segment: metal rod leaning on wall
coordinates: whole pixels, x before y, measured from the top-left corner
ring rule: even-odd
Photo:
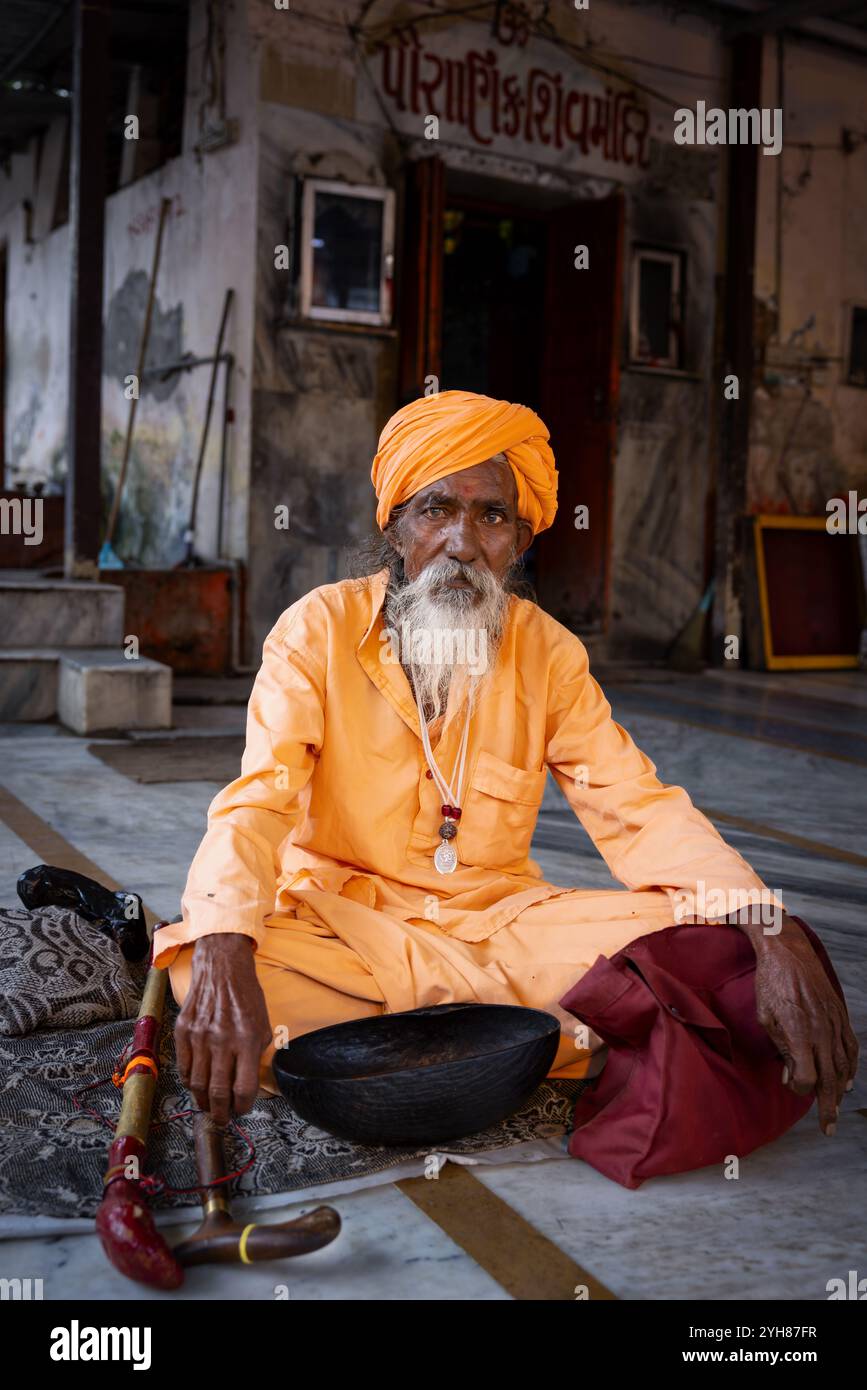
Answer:
[[[105,538],[105,545],[110,546],[115,532],[130,454],[134,424],[150,330],[165,222],[172,202],[170,198],[164,197],[161,201],[159,218],[144,321],[141,334],[136,372],[136,390],[131,399],[127,428],[121,464]]]
[[[242,632],[241,608],[242,596],[241,562],[224,554],[224,532],[225,494],[227,467],[227,441],[231,394],[232,373],[235,362],[234,355],[228,351],[215,356],[197,357],[190,355],[169,363],[152,365],[143,374],[143,379],[154,377],[164,381],[173,374],[192,370],[200,366],[222,363],[225,368],[222,430],[221,434],[217,532],[217,559],[226,563],[232,568],[232,617],[231,662],[233,673],[244,674],[257,671],[257,667],[241,664]]]
[[[213,358],[205,416],[202,431],[198,456],[194,475],[189,522],[185,537],[186,551],[182,564],[187,565],[194,564],[195,530],[199,490],[215,394],[218,369],[228,317],[234,297],[234,289],[228,288],[225,293],[223,308],[218,331],[216,347]]]
[[[190,370],[199,366],[211,364],[216,361],[226,362],[233,359],[231,353],[222,353],[217,357],[210,355],[203,357],[196,357],[192,355],[187,355],[173,362],[153,365],[144,370],[142,376],[143,380],[153,377],[157,377],[164,382],[174,373]]]
[[[225,496],[225,485],[227,461],[227,429],[231,404],[231,374],[236,360],[231,352],[222,352],[216,356],[197,357],[191,356],[182,358],[174,362],[152,366],[144,371],[142,380],[152,377],[165,381],[173,374],[191,370],[200,366],[221,363],[225,366],[223,413],[220,452],[220,473],[217,530],[217,555],[219,559],[227,559],[223,552]]]
[[[217,558],[223,558],[225,492],[227,460],[227,428],[229,419],[230,405],[231,377],[234,360],[230,353],[225,359],[223,410],[223,416],[221,438],[217,529]]]

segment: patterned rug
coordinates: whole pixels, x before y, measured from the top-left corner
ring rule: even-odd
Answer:
[[[109,1144],[121,1101],[109,1078],[132,1035],[132,1019],[123,1018],[82,1027],[59,1026],[0,1038],[0,1214],[91,1218],[98,1207]],[[365,1147],[333,1136],[304,1121],[282,1097],[262,1096],[240,1123],[257,1150],[254,1164],[232,1185],[235,1195],[255,1196],[289,1192],[314,1185],[376,1174],[432,1151],[413,1147]],[[174,1005],[170,1006],[161,1040],[161,1069],[148,1148],[149,1170],[174,1188],[193,1187],[197,1181],[193,1158],[192,1115],[176,1115],[194,1106],[175,1069],[173,1041]],[[437,1153],[471,1154],[519,1145],[531,1139],[567,1133],[576,1098],[587,1083],[580,1080],[544,1081],[521,1111],[486,1131],[434,1148]],[[79,926],[87,943],[93,928],[67,921],[67,965],[78,971],[78,986],[102,1012],[113,990],[119,1012],[130,1009],[129,984],[121,976],[94,992],[81,977],[83,953],[75,942]],[[0,957],[9,971],[22,939],[20,910],[0,913]],[[67,1010],[73,992],[63,967],[50,976],[52,1003]],[[162,1192],[151,1197],[152,1208],[199,1206],[198,1194]],[[225,1143],[229,1168],[241,1168],[250,1156],[246,1143],[234,1133]],[[106,1121],[77,1109],[73,1096],[99,1077],[106,1083],[79,1096],[82,1103]],[[15,1018],[31,1017],[32,1003],[18,1001]],[[51,941],[52,968],[58,958]],[[100,941],[100,955],[112,944]]]

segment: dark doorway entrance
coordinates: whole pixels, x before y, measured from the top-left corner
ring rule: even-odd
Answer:
[[[523,404],[541,412],[541,379],[544,338],[544,306],[547,229],[545,217],[471,200],[449,199],[444,212],[441,389],[463,389]],[[525,578],[536,588],[538,546],[535,541],[525,556]]]
[[[527,575],[545,609],[574,632],[599,632],[605,627],[610,556],[611,484],[619,374],[623,223],[622,199],[618,196],[545,208],[475,195],[465,187],[449,191],[441,159],[433,157],[408,166],[401,332],[401,401],[420,395],[433,373],[442,389],[465,389],[525,404],[536,410],[548,425],[559,472],[559,512],[552,526],[535,540],[525,558]],[[589,270],[574,266],[577,246],[589,247]],[[589,510],[589,529],[576,529],[576,507]]]
[[[450,199],[444,213],[442,347],[441,389],[464,389],[523,404],[541,410],[540,384],[544,335],[543,315],[547,229],[545,218]]]

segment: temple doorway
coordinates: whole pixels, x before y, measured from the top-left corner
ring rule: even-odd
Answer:
[[[439,157],[421,160],[408,170],[404,231],[403,310],[401,317],[401,398],[420,394],[434,376],[442,389],[465,389],[519,402],[536,409],[548,425],[559,471],[559,511],[553,526],[537,538],[527,555],[527,574],[543,606],[574,632],[604,631],[610,562],[611,488],[619,366],[623,216],[622,198],[574,201],[556,207],[528,205],[526,188],[516,198],[479,196],[450,186]]]

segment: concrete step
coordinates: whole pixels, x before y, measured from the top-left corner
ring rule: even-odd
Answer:
[[[124,590],[118,585],[23,576],[21,571],[0,571],[0,649],[21,648],[33,649],[79,647],[115,647],[121,652],[124,634]]]
[[[65,726],[80,735],[112,730],[163,729],[171,728],[172,673],[170,667],[146,658],[128,660],[115,648],[45,648],[41,649],[0,649],[0,722],[22,722],[58,718]]]
[[[89,734],[112,729],[165,729],[172,725],[172,671],[168,666],[147,658],[128,660],[121,653],[103,649],[77,650],[60,652],[58,684],[58,718],[67,727],[80,734]]]
[[[57,711],[58,671],[58,650],[16,649],[11,650],[0,647],[0,723],[43,721],[53,719]]]

